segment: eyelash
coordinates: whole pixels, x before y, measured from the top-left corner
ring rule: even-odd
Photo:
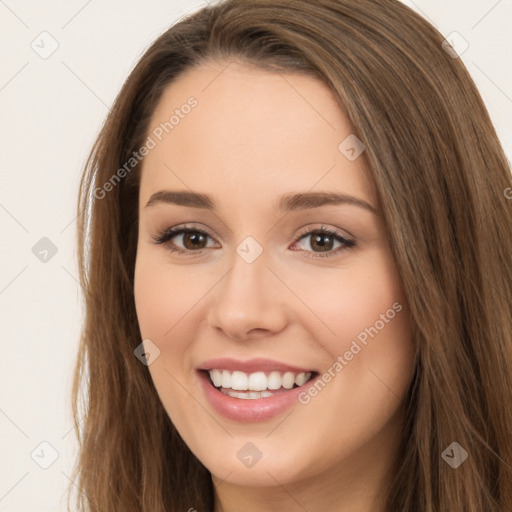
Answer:
[[[306,229],[299,234],[294,244],[309,235],[315,234],[331,236],[337,241],[344,245],[334,250],[323,253],[322,252],[316,253],[312,251],[304,250],[308,257],[314,258],[325,257],[331,257],[355,246],[355,241],[349,240],[341,235],[336,231],[321,225],[321,228]],[[184,234],[196,233],[214,239],[211,235],[205,231],[194,227],[186,226],[180,226],[172,228],[168,228],[158,233],[152,237],[155,244],[163,245],[171,241],[171,239],[179,235]],[[166,248],[172,252],[184,255],[193,253],[192,257],[201,255],[206,249],[192,250],[188,250],[173,246],[169,244]]]

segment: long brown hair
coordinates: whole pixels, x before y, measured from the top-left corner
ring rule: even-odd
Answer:
[[[80,509],[95,512],[213,510],[213,488],[210,474],[182,441],[163,408],[146,367],[133,354],[141,339],[134,305],[133,282],[136,251],[140,162],[125,165],[148,137],[149,121],[164,90],[185,71],[208,60],[240,61],[278,72],[299,72],[317,77],[333,89],[358,138],[367,146],[363,156],[373,179],[388,232],[388,238],[410,308],[416,354],[413,380],[404,404],[406,419],[386,508],[391,512],[501,512],[512,509],[512,199],[512,179],[508,163],[478,91],[460,60],[445,52],[442,35],[409,8],[394,0],[227,0],[186,17],[162,34],[148,49],[125,82],[94,145],[83,174],[78,209],[79,271],[85,299],[85,316],[72,393],[74,418],[80,449],[73,476],[79,491],[75,501]],[[469,455],[456,470],[443,460],[444,451],[456,441]]]

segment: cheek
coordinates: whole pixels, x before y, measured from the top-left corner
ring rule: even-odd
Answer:
[[[192,429],[192,424],[200,418],[190,406],[190,390],[186,391],[183,385],[189,378],[184,369],[190,366],[187,362],[190,334],[186,332],[190,327],[188,314],[204,287],[196,281],[184,277],[184,272],[177,271],[171,272],[167,265],[155,261],[141,251],[137,257],[134,280],[134,293],[137,316],[142,339],[149,339],[157,346],[160,352],[158,357],[147,367],[163,406],[175,425],[181,426],[183,430]]]
[[[134,285],[134,292],[137,315],[142,336],[147,338],[163,340],[169,338],[170,332],[183,327],[187,323],[180,321],[186,317],[188,312],[208,289],[208,284],[198,279],[194,279],[193,275],[188,271],[177,269],[173,270],[166,264],[147,257],[142,253],[137,259],[135,270]]]
[[[297,288],[297,292],[311,313],[303,317],[310,319],[310,331],[315,323],[325,345],[333,357],[349,349],[352,341],[359,338],[362,342],[377,330],[390,333],[393,329],[402,330],[407,320],[405,312],[406,305],[399,281],[398,274],[390,254],[383,250],[375,250],[356,260],[350,265],[340,265],[340,269],[328,269],[324,272],[305,272],[293,278]]]

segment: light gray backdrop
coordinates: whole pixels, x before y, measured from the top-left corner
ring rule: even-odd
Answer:
[[[181,16],[204,5],[204,0],[154,0],[150,2],[111,0],[49,0],[42,2],[23,0],[0,0],[0,148],[0,218],[1,240],[0,291],[1,330],[0,377],[0,510],[4,512],[61,512],[66,510],[63,493],[70,480],[72,462],[76,450],[69,404],[72,370],[77,347],[81,312],[75,258],[75,206],[79,176],[92,143],[115,97],[131,68],[151,41]],[[408,4],[435,25],[452,42],[480,89],[511,161],[512,153],[512,0],[407,0]]]

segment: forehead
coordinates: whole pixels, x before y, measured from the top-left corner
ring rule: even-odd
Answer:
[[[260,192],[267,196],[273,190],[278,195],[292,190],[335,189],[372,199],[373,189],[362,157],[351,162],[339,148],[341,143],[354,132],[335,96],[328,86],[316,78],[300,74],[271,72],[254,67],[227,61],[206,63],[187,71],[166,89],[153,114],[148,133],[155,139],[156,145],[144,158],[141,187],[141,196],[147,195],[164,186],[186,188],[208,192],[204,189],[223,189],[227,194],[246,195],[249,201]],[[152,135],[156,129],[162,140]]]

